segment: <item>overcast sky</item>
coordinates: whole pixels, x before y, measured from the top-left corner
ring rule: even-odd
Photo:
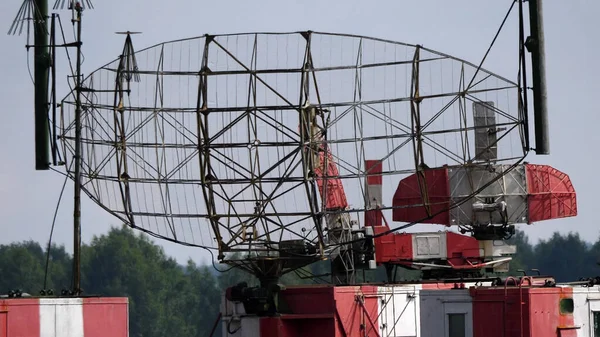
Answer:
[[[435,50],[477,63],[481,60],[510,4],[510,0],[430,1],[274,1],[213,1],[102,0],[94,2],[95,10],[85,11],[84,34],[84,73],[88,73],[117,57],[121,50],[124,37],[113,32],[130,30],[144,32],[134,37],[134,47],[139,49],[165,41],[198,35],[258,31],[292,31],[309,30],[357,34],[422,45]],[[570,175],[578,194],[579,216],[569,219],[557,220],[521,227],[535,241],[549,237],[555,231],[580,233],[587,241],[595,241],[600,235],[597,218],[596,191],[600,186],[597,177],[599,166],[595,147],[600,143],[598,102],[600,66],[599,61],[600,1],[566,1],[546,0],[544,8],[547,50],[547,72],[551,141],[551,156],[528,156],[528,162],[551,165]],[[0,91],[2,121],[0,125],[0,210],[0,244],[31,239],[44,243],[48,238],[52,217],[63,180],[56,172],[34,171],[33,86],[28,74],[25,37],[0,35],[2,53]],[[483,67],[507,78],[516,80],[517,20],[515,14]],[[83,197],[83,240],[87,241],[121,223]],[[72,185],[69,181],[57,223],[55,241],[66,244],[71,251]],[[198,250],[163,242],[166,252],[182,262],[189,257],[206,262],[207,256]],[[0,1],[0,28],[7,31],[20,5],[20,0]],[[67,93],[64,78],[60,78],[59,98]],[[69,13],[65,10],[60,12],[68,24]]]

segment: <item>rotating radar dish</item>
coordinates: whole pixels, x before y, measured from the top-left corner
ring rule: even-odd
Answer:
[[[92,72],[83,83],[82,146],[83,189],[92,200],[126,224],[164,239],[218,251],[218,259],[266,277],[277,277],[286,272],[327,257],[349,238],[343,235],[363,226],[366,211],[377,206],[386,218],[392,219],[392,199],[400,180],[429,168],[517,164],[526,154],[524,120],[519,85],[468,62],[419,46],[365,37],[315,32],[210,35],[162,43],[136,52],[131,48],[120,58]],[[60,131],[63,156],[70,159],[74,152],[74,103],[71,94],[63,100]],[[368,170],[365,161],[374,159],[380,164],[381,200],[374,204],[364,183]]]

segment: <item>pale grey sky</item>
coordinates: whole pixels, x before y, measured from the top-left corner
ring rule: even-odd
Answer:
[[[510,4],[511,0],[417,1],[251,1],[181,1],[133,0],[127,1],[103,0],[94,2],[96,9],[85,12],[83,52],[85,56],[83,70],[86,74],[117,57],[122,49],[123,37],[113,32],[130,30],[144,33],[133,37],[135,49],[140,49],[160,42],[199,35],[259,31],[293,31],[308,30],[357,34],[417,44],[476,63],[484,54]],[[600,141],[600,133],[597,128],[600,117],[596,103],[600,85],[597,80],[600,70],[597,60],[600,50],[598,39],[600,2],[588,0],[570,1],[545,0],[545,10],[548,94],[552,154],[548,156],[529,155],[528,162],[551,165],[570,175],[578,194],[579,214],[576,218],[550,221],[522,227],[533,240],[548,238],[554,231],[580,233],[587,241],[595,241],[600,235],[595,210],[596,190],[600,185],[596,178],[599,165],[594,148]],[[0,93],[3,121],[0,125],[0,153],[3,161],[0,167],[0,207],[2,211],[0,243],[33,239],[42,243],[47,241],[52,217],[63,178],[54,172],[38,172],[34,171],[33,134],[33,86],[28,74],[25,36],[17,37],[1,34],[0,39],[2,50]],[[517,22],[514,14],[483,67],[511,80],[516,78]],[[94,235],[105,233],[111,225],[121,224],[84,197],[83,208],[83,237],[86,242]],[[69,181],[57,223],[54,241],[71,246],[72,185]],[[199,250],[164,242],[166,252],[181,261],[191,257],[199,262],[206,261],[207,255]],[[7,31],[20,5],[20,0],[0,1],[0,28]],[[58,96],[62,97],[68,92],[62,76]],[[66,26],[70,30],[69,13],[62,10]]]

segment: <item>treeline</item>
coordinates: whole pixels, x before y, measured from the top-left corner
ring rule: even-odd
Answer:
[[[130,303],[130,333],[131,337],[188,336],[208,336],[214,325],[218,315],[222,289],[242,281],[257,283],[251,276],[235,269],[222,273],[218,272],[213,265],[200,266],[190,261],[184,266],[179,265],[174,259],[166,256],[161,247],[153,243],[144,235],[135,233],[126,227],[112,229],[108,234],[97,237],[82,247],[82,287],[85,293],[107,296],[128,296]],[[53,289],[55,293],[71,288],[72,259],[63,246],[50,247],[48,270],[45,269],[47,253],[37,242],[23,242],[0,246],[0,293],[18,289],[36,296],[41,289]],[[556,233],[551,239],[532,245],[524,234],[518,233],[511,241],[518,246],[518,253],[511,267],[513,274],[518,274],[517,270],[539,269],[541,273],[555,276],[559,282],[575,280],[579,278],[600,275],[600,268],[595,264],[600,254],[600,241],[593,244],[587,243],[576,234],[561,235]],[[306,276],[328,273],[328,262],[319,262],[297,273],[284,276],[281,282],[287,284],[314,283],[315,279]],[[382,269],[364,275],[365,280],[380,281],[386,277]],[[414,272],[401,274],[399,278],[419,278]],[[322,277],[315,282],[326,282],[328,277]],[[221,270],[228,269],[223,265],[215,267]],[[221,335],[219,326],[215,335]]]
[[[508,242],[517,246],[517,253],[511,262],[511,274],[520,275],[521,273],[517,270],[524,270],[529,274],[537,274],[530,269],[538,269],[541,274],[554,276],[557,282],[564,282],[575,281],[581,278],[596,276],[600,276],[600,267],[598,264],[600,256],[600,238],[593,243],[586,242],[576,233],[571,233],[564,235],[555,232],[550,239],[541,241],[534,245],[529,241],[528,237],[521,232],[517,232]]]

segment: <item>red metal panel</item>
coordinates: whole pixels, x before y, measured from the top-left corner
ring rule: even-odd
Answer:
[[[2,311],[1,307],[0,310],[0,337],[7,337],[7,313],[6,311]]]
[[[5,307],[8,311],[6,315],[7,337],[22,337],[20,336],[35,337],[40,336],[40,330],[39,299],[22,298],[14,299],[0,300],[0,307]]]
[[[443,211],[448,209],[450,205],[450,192],[447,168],[443,168],[431,169],[423,171],[422,174],[413,174],[401,180],[393,197],[393,220],[404,222],[416,222],[446,225],[449,225],[449,211]],[[430,219],[426,219],[428,215],[440,213]],[[430,213],[427,212],[427,208],[422,205],[429,205]]]
[[[475,259],[480,257],[480,251],[479,242],[475,238],[451,232],[446,232],[447,256],[448,260],[452,265],[457,266],[468,265],[467,259]]]
[[[260,323],[261,336],[274,337],[301,337],[305,336],[314,337],[353,337],[378,336],[379,332],[378,321],[378,299],[376,286],[345,286],[341,287],[325,286],[288,287],[279,294],[285,309],[279,318],[261,318]]]
[[[358,331],[362,323],[362,317],[358,302],[355,300],[355,296],[360,295],[360,289],[359,285],[354,287],[336,287],[335,295],[336,309],[336,318],[338,322],[336,325],[336,331],[335,335],[336,337],[340,336],[351,337],[357,336],[356,331]]]
[[[456,284],[446,283],[423,283],[421,286],[422,289],[433,290],[446,290],[451,289],[456,287]]]
[[[381,236],[374,238],[375,252],[375,257],[378,264],[391,262],[406,261],[413,260],[412,235],[405,233],[396,234],[395,232],[390,234]],[[373,226],[375,235],[385,232],[389,230],[389,226]]]
[[[375,227],[376,226],[380,226],[383,222],[383,215],[381,211],[381,210],[376,209],[378,210],[369,210],[365,211],[365,226],[371,226]]]
[[[575,329],[573,313],[560,312],[560,298],[572,298],[572,288],[529,287],[526,283],[522,286],[483,288],[472,288],[470,291],[473,298],[473,323],[474,337],[496,337],[513,336],[526,337],[549,336],[575,337],[578,330]]]
[[[101,337],[105,336],[124,337],[128,336],[128,298],[83,298],[84,333],[85,337]]]
[[[308,319],[290,320],[285,320],[285,316],[280,317],[264,317],[260,319],[260,337],[291,337],[314,336],[318,336],[325,333],[326,330],[318,331],[314,321]]]
[[[291,337],[287,333],[286,328],[282,320],[278,317],[264,317],[260,319],[260,332],[259,336],[264,337]]]
[[[493,288],[472,288],[470,291],[473,298],[473,337],[529,337],[529,310],[527,305],[528,293],[528,288],[518,288],[518,287],[506,289],[502,287],[497,287]]]
[[[335,337],[371,337],[379,335],[378,320],[378,297],[376,296],[377,290],[376,286],[359,286],[355,287],[335,287],[335,296],[338,322]],[[328,336],[322,334],[319,336]]]
[[[548,336],[571,337],[576,337],[578,331],[575,327],[573,313],[560,313],[560,300],[566,298],[572,298],[572,288],[562,287],[553,289],[541,288],[531,289],[530,304],[529,302],[531,317],[530,322],[531,336]]]
[[[382,162],[379,160],[365,160],[365,165],[367,177],[367,184],[370,185],[382,185],[382,177],[380,174],[382,171]]]
[[[541,165],[525,164],[526,170],[528,194],[529,223],[534,222],[553,219],[576,216],[577,214],[576,192],[568,175],[547,165]]]
[[[380,310],[379,306],[378,287],[376,286],[361,286],[361,293],[357,300],[362,317],[361,319],[364,327],[364,332],[360,329],[352,332],[352,336],[361,337],[368,337],[375,336],[379,337],[379,320]]]
[[[561,313],[559,305],[559,324],[558,328],[560,337],[577,337],[577,327],[575,326],[574,313]],[[560,296],[559,300],[568,299],[573,300],[573,288],[561,288]]]
[[[320,163],[313,169],[318,179],[316,179],[320,195],[322,199],[326,200],[326,210],[332,210],[343,209],[347,208],[348,204],[341,179],[339,179],[339,171],[332,155],[330,151],[321,151],[319,157]],[[323,173],[325,172],[327,176],[325,179]],[[326,190],[325,187],[324,180],[326,181]]]
[[[334,299],[334,287],[328,285],[320,286],[314,285],[316,286],[289,287],[281,291],[279,296],[284,302],[290,313],[297,314],[331,314],[335,311],[336,303]],[[318,306],[314,304],[318,302]]]
[[[329,285],[322,286],[309,286],[289,287],[282,291],[279,296],[285,305],[284,313],[277,319],[261,320],[260,324],[261,336],[276,337],[327,336],[335,336],[336,326],[335,314],[336,304],[334,297],[335,288]]]

